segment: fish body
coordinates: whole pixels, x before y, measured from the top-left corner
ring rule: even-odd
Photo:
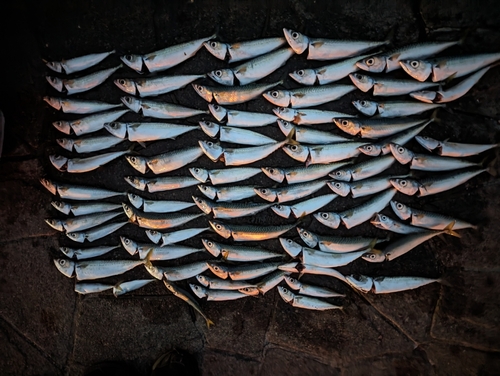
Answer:
[[[141,111],[144,116],[149,117],[165,119],[174,119],[185,118],[198,115],[207,114],[207,111],[190,108],[184,106],[163,102],[153,101],[126,96],[121,98],[122,103],[126,105],[131,110],[137,113]]]
[[[205,77],[205,75],[177,75],[175,76],[168,76],[149,78],[126,79],[122,78],[114,80],[114,84],[123,91],[131,95],[136,95],[143,97],[155,96],[171,92],[182,88],[196,80]]]
[[[256,175],[262,171],[258,168],[248,167],[240,167],[221,169],[208,170],[201,168],[195,167],[189,169],[192,175],[201,182],[204,183],[209,180],[213,185],[217,185],[231,183],[240,181],[248,179]]]
[[[69,258],[75,258],[78,260],[88,259],[91,258],[98,257],[105,254],[118,247],[118,246],[102,246],[87,248],[81,248],[59,247],[60,251],[65,254]]]
[[[391,155],[375,158],[356,164],[349,166],[343,167],[329,174],[333,178],[340,181],[356,181],[369,178],[378,174],[390,168],[395,161],[395,158]]]
[[[340,280],[346,282],[346,277],[336,270],[332,268],[326,268],[305,264],[301,264],[300,266],[299,264],[300,272],[301,274],[305,274],[322,275],[328,276],[339,279]]]
[[[457,143],[446,141],[441,141],[435,140],[429,137],[419,136],[414,137],[418,143],[428,150],[436,152],[439,156],[458,157],[465,157],[479,154],[483,152],[499,146],[500,144],[473,144]]]
[[[95,170],[96,169],[130,152],[132,150],[127,150],[100,154],[91,157],[81,158],[71,158],[71,159],[61,156],[54,155],[50,155],[49,158],[54,167],[60,171],[65,171],[69,173],[83,173]]]
[[[307,182],[318,179],[325,176],[332,171],[343,166],[350,163],[349,161],[342,161],[328,164],[310,165],[306,167],[302,166],[291,167],[289,168],[267,167],[261,167],[262,171],[271,179],[280,183],[286,179],[287,184],[293,184]]]
[[[143,213],[132,207],[124,203],[123,202],[122,206],[130,222],[136,224],[142,228],[158,230],[166,229],[176,227],[195,219],[203,215],[202,213],[198,214],[182,214],[174,213],[176,214],[166,213]]]
[[[256,188],[255,193],[264,199],[270,202],[274,202],[277,199],[279,203],[283,203],[289,201],[296,200],[310,195],[319,190],[326,185],[326,181],[319,180],[302,183],[289,185],[283,187],[275,188]]]
[[[87,116],[76,120],[68,121],[57,121],[52,123],[56,129],[64,133],[69,134],[73,131],[77,136],[94,132],[99,130],[103,128],[105,124],[109,122],[113,122],[126,113],[129,112],[129,109],[122,109],[116,110],[109,111]],[[115,107],[121,107],[119,105]]]
[[[250,145],[254,146],[259,145],[264,145],[274,143],[278,142],[277,141],[260,133],[236,127],[226,126],[221,126],[215,123],[203,121],[200,124],[203,131],[212,138],[219,134],[219,141],[237,144]]]
[[[334,119],[335,124],[343,131],[354,136],[359,136],[363,138],[370,138],[374,139],[391,136],[395,134],[409,129],[418,125],[421,125],[428,120],[417,119],[397,118],[385,118],[383,119]]]
[[[298,108],[313,107],[339,99],[350,92],[351,92],[357,88],[351,85],[323,85],[325,86],[300,88],[291,90],[273,90],[263,94],[264,98],[276,106]]]
[[[273,272],[264,277],[259,283],[258,281],[257,287],[258,291],[263,295],[264,295],[269,291],[279,284],[284,278],[287,275],[291,273],[286,271],[281,270],[277,270]]]
[[[97,188],[85,186],[75,185],[69,185],[65,184],[57,183],[45,178],[41,178],[40,181],[43,186],[47,189],[54,195],[59,195],[62,199],[79,200],[99,200],[115,196],[125,195],[123,194],[125,193],[112,191],[104,189]]]
[[[249,202],[247,203],[215,203],[192,195],[193,200],[198,207],[207,215],[211,213],[213,214],[213,218],[222,219],[237,218],[245,216],[250,216],[269,208],[273,204],[265,204]]]
[[[298,290],[300,294],[305,295],[317,297],[327,298],[338,297],[345,297],[345,294],[340,294],[330,289],[324,287],[311,285],[307,284],[301,282],[296,279],[289,276],[283,276],[287,284],[291,289]]]
[[[250,287],[255,287],[255,285],[246,281],[235,281],[226,279],[216,278],[209,277],[205,275],[197,275],[196,278],[200,284],[210,289],[221,290],[237,290]]]
[[[417,233],[425,231],[424,229],[417,227],[408,225],[394,220],[390,218],[385,215],[377,213],[370,222],[372,224],[376,227],[382,229],[393,232],[401,234],[410,234]],[[392,206],[392,200],[391,203]]]
[[[419,102],[402,101],[382,102],[378,102],[362,100],[358,100],[351,103],[362,113],[367,116],[372,116],[378,113],[377,118],[405,117],[406,116],[418,114],[440,107],[445,106],[442,104],[431,104]]]
[[[179,201],[163,200],[147,200],[137,195],[129,193],[127,195],[132,205],[138,209],[142,209],[145,213],[166,213],[179,211],[191,207],[195,205],[190,202]]]
[[[143,174],[150,170],[155,174],[159,174],[176,170],[196,160],[204,154],[199,147],[193,147],[184,149],[172,151],[151,157],[127,156],[126,158],[130,165]]]
[[[161,246],[164,246],[177,243],[187,239],[190,239],[203,232],[209,230],[208,226],[203,228],[191,228],[180,230],[175,231],[167,233],[161,233],[155,230],[146,230],[146,234],[150,240],[157,244],[161,241],[162,242]]]
[[[167,139],[173,139],[188,132],[199,129],[199,126],[193,126],[169,123],[150,122],[146,123],[143,122],[131,123],[109,122],[104,124],[104,128],[113,135],[122,139],[127,139],[133,142],[140,142],[153,141]]]
[[[280,142],[276,142],[259,146],[255,146],[240,148],[223,148],[218,145],[211,142],[199,141],[200,148],[212,161],[216,161],[222,156],[226,166],[239,166],[249,164],[263,159],[289,142],[288,139]]]
[[[282,37],[275,37],[271,38],[267,38],[249,41],[245,41],[228,44],[212,40],[204,43],[205,48],[215,57],[221,60],[226,60],[231,63],[237,62],[243,60],[253,58],[270,52],[282,46],[286,43],[286,39]]]
[[[347,283],[356,290],[366,293],[372,291],[373,287],[373,280],[371,277],[362,275],[357,276],[351,275],[350,276],[346,276],[346,278],[345,282]]]
[[[252,247],[237,245],[230,245],[218,243],[207,239],[202,239],[202,242],[206,249],[215,257],[222,256],[224,260],[241,262],[266,260],[272,258],[283,257],[283,254],[271,252],[263,249]]]
[[[328,187],[334,192],[344,197],[350,193],[354,199],[356,198],[374,194],[382,191],[393,186],[389,180],[394,177],[388,176],[375,176],[375,177],[367,179],[357,181],[349,183],[348,182],[334,181],[327,183]]]
[[[82,231],[102,224],[116,217],[122,213],[118,212],[105,212],[103,213],[98,213],[79,216],[63,219],[47,219],[45,220],[47,224],[58,231],[64,231],[71,232]]]
[[[256,195],[255,190],[256,186],[234,186],[218,187],[203,185],[199,185],[198,188],[204,195],[213,200],[220,201],[236,201],[252,197]]]
[[[348,264],[366,254],[366,250],[356,251],[344,253],[339,253],[323,252],[319,250],[315,250],[307,247],[302,247],[302,256],[301,260],[303,264],[327,268],[343,266]]]
[[[113,287],[113,294],[116,298],[117,297],[126,293],[139,289],[152,282],[156,280],[154,279],[141,279],[139,280],[135,280],[124,282],[119,283],[114,286]]]
[[[76,216],[81,216],[83,215],[101,213],[111,211],[121,208],[121,205],[117,204],[107,203],[103,202],[87,203],[71,203],[59,201],[52,201],[51,203],[54,208],[65,214],[72,214]]]
[[[221,236],[226,239],[232,236],[235,241],[258,241],[276,238],[288,231],[296,226],[296,224],[276,226],[263,226],[241,225],[231,225],[216,221],[209,221],[209,223],[214,230],[216,232]]]
[[[306,165],[317,164],[325,164],[342,161],[351,158],[358,156],[360,153],[359,148],[366,144],[366,142],[346,142],[342,143],[338,143],[325,145],[320,145],[308,147],[309,151],[309,155],[306,161]],[[284,151],[292,157],[293,153],[288,153],[289,150],[293,152],[293,145],[284,148]]]
[[[84,280],[90,280],[108,277],[121,274],[138,266],[144,264],[143,260],[134,261],[130,260],[102,260],[80,261],[75,262],[73,261],[61,259],[55,259],[54,262],[56,266],[61,272],[69,277],[71,277],[73,273],[69,274],[71,275],[65,274],[72,269],[68,269],[68,264],[72,266],[77,280],[79,281]]]
[[[335,118],[347,118],[356,117],[356,116],[338,112],[334,111],[319,110],[313,109],[297,109],[279,107],[272,110],[277,116],[283,120],[290,122],[300,125],[310,125],[317,124],[332,123]]]
[[[310,214],[320,209],[325,206],[339,196],[335,194],[328,194],[326,195],[319,196],[288,206],[279,204],[272,206],[272,210],[278,215],[285,218],[289,218],[291,213],[296,218],[300,218]]]
[[[74,99],[67,99],[57,98],[45,96],[43,99],[46,102],[52,107],[65,113],[84,114],[88,114],[103,111],[109,110],[115,108],[122,107],[122,104],[112,104],[99,101],[86,100]]]
[[[300,127],[286,121],[279,119],[278,122],[280,129],[286,137],[293,129],[295,132],[295,140],[300,143],[313,144],[326,144],[342,142],[347,142],[351,141],[351,140],[342,136],[329,132],[317,130],[309,127]]]
[[[378,77],[371,77],[357,73],[349,74],[350,79],[357,88],[364,92],[367,92],[373,88],[373,96],[392,96],[403,95],[437,86],[440,84],[438,83],[430,82],[420,82],[413,80]]]
[[[256,98],[266,91],[282,83],[281,81],[269,84],[251,84],[233,87],[215,87],[192,84],[193,87],[198,94],[210,104],[214,99],[219,105],[237,104],[246,102]]]
[[[79,282],[75,283],[75,292],[76,292],[83,295],[93,293],[97,293],[112,289],[114,285],[99,283]]]
[[[46,76],[48,83],[53,87],[60,92],[65,92],[69,95],[75,94],[87,91],[101,84],[121,67],[122,67],[121,63],[120,65],[115,67],[95,72],[86,76],[76,78],[68,79],[62,79],[58,77]]]
[[[78,153],[89,153],[99,151],[110,148],[124,141],[123,139],[118,138],[111,135],[104,135],[106,136],[101,136],[85,137],[74,139],[65,138],[61,139],[55,139],[60,146],[69,151],[75,151]]]
[[[114,223],[106,224],[89,229],[82,232],[70,232],[66,233],[67,237],[68,237],[72,240],[82,243],[86,240],[89,242],[92,242],[99,239],[104,237],[116,231],[128,223],[129,222],[120,222]]]
[[[290,270],[296,272],[295,266],[298,264],[295,262],[285,264],[281,262],[273,262],[253,264],[240,264],[235,266],[231,266],[223,264],[215,264],[211,262],[206,263],[210,270],[220,278],[225,279],[229,278],[234,281],[254,279],[270,273],[278,269],[286,271]]]
[[[275,122],[278,118],[277,116],[265,113],[248,112],[246,111],[230,110],[215,104],[209,104],[208,106],[211,114],[219,121],[226,120],[226,126],[243,127],[258,127],[267,125]]]
[[[157,279],[161,280],[163,278],[168,281],[178,281],[188,279],[202,273],[208,269],[205,261],[201,261],[195,262],[189,264],[185,264],[177,266],[163,267],[158,267],[151,264],[146,258],[145,266],[147,270],[151,275]]]
[[[173,190],[188,187],[195,185],[199,183],[199,181],[191,177],[183,176],[165,177],[161,177],[149,179],[140,177],[127,176],[123,179],[133,187],[139,190],[143,191],[147,191],[151,193],[163,191]]]
[[[373,292],[376,294],[394,293],[395,292],[405,291],[421,287],[428,284],[441,281],[439,279],[435,279],[420,277],[413,277],[405,276],[403,277],[377,277],[373,279]]]
[[[87,69],[91,67],[96,65],[112,54],[113,54],[117,51],[113,50],[107,52],[91,54],[86,55],[68,59],[64,59],[59,62],[52,62],[44,61],[47,67],[56,72],[69,74]]]
[[[172,260],[177,259],[193,254],[202,252],[204,254],[205,250],[201,248],[196,248],[179,245],[168,245],[164,246],[160,246],[151,246],[147,247],[141,246],[139,249],[139,255],[140,259],[144,259],[148,256],[151,261],[168,260]]]
[[[290,291],[282,286],[278,286],[278,290],[280,295],[284,301],[290,304],[294,307],[312,310],[319,310],[321,311],[333,309],[342,309],[342,307],[333,305],[327,302],[320,299],[307,296],[298,295],[294,294]]]
[[[379,242],[387,240],[388,239],[380,239],[357,236],[346,237],[336,236],[326,236],[315,234],[303,228],[297,228],[299,234],[301,238],[307,245],[309,247],[313,248],[319,245],[319,249],[323,252],[332,253],[341,253],[354,252],[363,249],[365,249]]]

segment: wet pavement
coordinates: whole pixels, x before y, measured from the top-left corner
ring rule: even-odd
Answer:
[[[64,277],[54,266],[52,259],[61,256],[58,247],[72,242],[45,224],[43,218],[61,216],[49,205],[53,197],[38,182],[39,177],[130,192],[134,191],[122,178],[127,175],[140,175],[122,158],[91,173],[72,175],[56,171],[47,157],[54,152],[69,156],[54,141],[62,135],[50,124],[54,121],[81,117],[59,113],[42,101],[43,95],[58,95],[43,78],[49,72],[42,62],[115,49],[120,53],[145,53],[217,32],[222,40],[230,42],[282,35],[282,27],[296,29],[309,36],[354,39],[383,40],[393,28],[395,46],[426,40],[455,40],[468,30],[464,44],[448,50],[446,55],[496,52],[500,44],[499,9],[495,2],[443,1],[364,1],[359,3],[320,1],[197,1],[116,1],[102,2],[21,1],[0,7],[2,45],[0,106],[6,117],[6,133],[0,165],[0,340],[0,375],[80,375],[88,365],[107,360],[125,361],[146,376],[155,360],[172,346],[194,353],[203,375],[300,375],[306,374],[379,375],[495,375],[500,368],[499,289],[500,196],[498,178],[485,173],[448,192],[419,199],[398,194],[395,198],[411,206],[462,218],[478,225],[477,229],[462,230],[460,239],[443,235],[434,238],[394,262],[377,265],[360,260],[338,270],[345,274],[390,275],[413,275],[445,278],[446,284],[432,284],[415,290],[388,295],[358,294],[341,282],[325,277],[305,276],[303,281],[320,284],[346,294],[346,298],[334,301],[344,307],[343,311],[316,312],[300,310],[284,303],[275,289],[258,299],[251,298],[230,302],[201,302],[204,311],[217,325],[208,331],[203,320],[157,282],[116,299],[110,292],[79,297],[74,291],[74,280]],[[474,143],[500,142],[500,68],[494,68],[465,96],[438,113],[439,123],[430,125],[422,134],[435,138]],[[168,74],[205,73],[228,65],[201,49],[195,57],[164,73]],[[152,143],[145,149],[137,148],[138,153],[149,156],[194,144],[200,139],[208,139],[200,130],[171,140]],[[294,55],[286,65],[262,81],[271,83],[284,78],[287,89],[299,86],[286,76],[291,70],[326,65]],[[157,99],[203,109],[207,105],[190,86]],[[123,94],[109,79],[104,85],[76,97],[117,103]],[[120,234],[147,243],[144,231],[130,224],[96,244],[118,244]],[[371,96],[357,91],[319,108],[355,113],[350,101]],[[193,187],[182,190],[143,195],[150,198],[190,201],[197,190]],[[254,217],[234,220],[238,223],[277,224],[288,222],[267,211]],[[280,150],[256,166],[289,166],[297,164]],[[274,106],[260,99],[233,108],[270,113]],[[365,224],[339,234],[384,236],[384,232]],[[171,174],[189,176],[188,167],[221,168],[204,156],[196,162]],[[149,276],[142,267],[124,275],[108,279],[110,283]],[[472,159],[492,163],[494,175],[498,172],[498,149]],[[301,225],[321,234],[329,234],[328,228],[307,217]],[[340,210],[353,204],[352,198],[331,203],[327,210]],[[282,136],[274,124],[258,130],[279,140]],[[117,65],[120,59],[115,55],[90,71]],[[249,180],[256,185],[271,186],[271,181],[261,174]],[[126,67],[114,74],[111,78],[139,76]],[[106,258],[131,258],[121,247]],[[166,264],[175,265],[208,257],[202,254]],[[207,220],[201,217],[182,228],[204,226]],[[266,241],[264,247],[280,251],[278,240]],[[198,236],[182,244],[200,247]],[[141,119],[131,112],[123,117],[124,121]],[[405,173],[405,169],[398,165],[390,171]],[[190,118],[191,124],[209,115]],[[112,150],[123,150],[129,145],[121,144]],[[216,234],[207,233],[206,237],[221,240]],[[327,187],[316,194],[329,193]],[[292,231],[287,236],[298,238]]]

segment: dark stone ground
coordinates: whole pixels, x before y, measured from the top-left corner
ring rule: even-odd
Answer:
[[[165,291],[159,283],[116,299],[109,293],[83,297],[73,292],[74,281],[61,276],[52,263],[59,245],[70,242],[43,222],[43,218],[58,215],[50,206],[51,196],[37,181],[44,175],[59,181],[92,184],[118,190],[132,190],[121,177],[135,173],[123,158],[91,173],[74,176],[57,172],[48,162],[48,154],[61,151],[54,141],[60,135],[49,123],[74,117],[55,112],[42,101],[42,95],[56,95],[43,78],[47,71],[40,59],[56,60],[117,48],[120,52],[143,53],[211,34],[215,29],[226,42],[281,35],[283,27],[298,29],[308,35],[322,37],[381,40],[396,26],[395,44],[457,37],[467,28],[471,29],[463,46],[448,50],[452,54],[498,51],[500,9],[495,1],[307,1],[91,1],[20,1],[1,4],[1,34],[0,107],[6,116],[6,134],[0,168],[0,375],[80,375],[88,365],[105,360],[124,360],[146,375],[155,359],[172,345],[195,354],[203,375],[301,375],[306,374],[379,375],[492,375],[500,373],[500,339],[498,298],[500,290],[499,230],[499,179],[483,174],[453,191],[422,199],[397,196],[405,203],[459,217],[479,224],[479,229],[461,231],[462,238],[437,237],[390,264],[370,265],[360,260],[339,271],[372,275],[396,275],[445,276],[451,287],[434,284],[416,290],[384,296],[359,295],[340,282],[326,278],[304,278],[345,292],[344,312],[306,312],[285,304],[274,290],[261,298],[222,303],[202,303],[204,311],[217,323],[209,332],[200,318],[194,319],[187,306]],[[500,142],[499,127],[500,69],[492,69],[467,95],[439,113],[442,123],[430,125],[424,134],[437,138],[479,143]],[[225,65],[202,49],[194,58],[170,70],[167,74],[206,72]],[[154,143],[141,153],[151,155],[207,138],[200,131],[183,136],[177,140]],[[204,109],[206,104],[190,87],[159,98]],[[79,97],[117,102],[122,92],[109,82]],[[274,82],[298,67],[321,66],[323,62],[307,62],[304,56],[294,56],[287,65],[263,81]],[[117,244],[119,234],[146,242],[144,232],[129,224],[100,244]],[[366,96],[357,91],[338,102],[321,107],[354,113],[349,101]],[[234,108],[269,112],[273,106],[260,99]],[[163,193],[151,197],[189,200],[195,189]],[[290,165],[294,162],[280,150],[266,161],[266,165]],[[279,222],[272,213],[239,222]],[[305,226],[324,235],[328,229],[308,218]],[[381,234],[365,224],[354,229],[351,234]],[[116,78],[136,76],[127,67],[115,74]],[[274,125],[263,129],[267,135],[282,137]],[[99,68],[116,65],[119,57],[108,58]],[[329,208],[348,207],[352,202],[337,200]],[[271,185],[265,176],[254,177],[255,184]],[[130,273],[130,277],[144,277],[148,274],[141,268]],[[215,168],[205,156],[196,163],[201,166]],[[278,240],[266,242],[268,248],[279,249]],[[111,257],[122,258],[127,255],[121,248]],[[206,219],[199,219],[189,225],[202,225]],[[498,150],[488,154],[491,160],[498,156]],[[198,238],[185,243],[199,246]],[[189,174],[185,167],[174,174]],[[288,78],[284,86],[296,86]],[[124,119],[138,119],[133,114]]]

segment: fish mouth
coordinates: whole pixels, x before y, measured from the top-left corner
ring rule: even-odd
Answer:
[[[54,155],[50,155],[49,158],[52,164],[57,170],[62,171],[66,171],[67,169],[68,158],[60,156]]]

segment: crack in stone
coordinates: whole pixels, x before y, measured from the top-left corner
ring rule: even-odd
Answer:
[[[71,327],[71,333],[73,340],[71,343],[71,349],[67,356],[65,364],[66,372],[69,375],[72,363],[74,363],[74,353],[76,346],[77,335],[78,321],[80,315],[81,301],[82,299],[80,295],[75,300],[75,304],[73,314],[73,319]]]

